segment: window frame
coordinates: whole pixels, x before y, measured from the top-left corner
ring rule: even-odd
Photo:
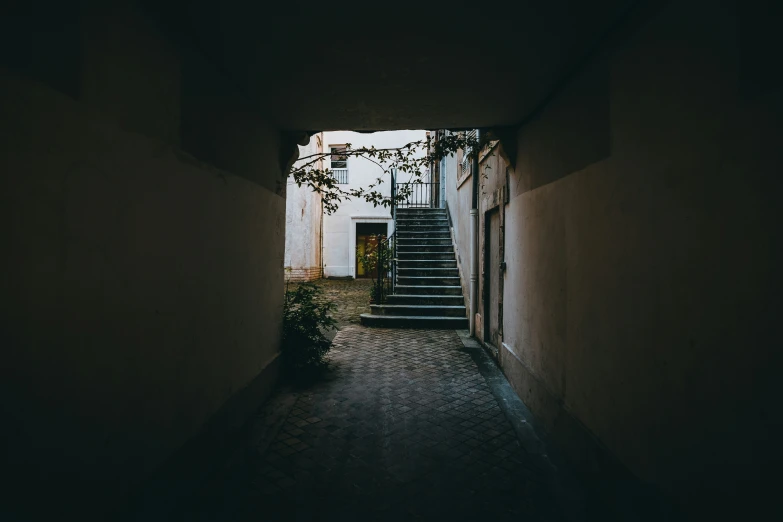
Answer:
[[[345,145],[338,145],[336,146],[330,145],[330,169],[348,169],[348,157],[345,153],[346,149]],[[344,163],[344,166],[335,166],[334,164],[338,162]],[[341,156],[345,159],[335,159],[335,156],[339,157]],[[344,154],[340,154],[341,151]]]
[[[347,149],[345,145],[330,145],[330,156],[329,154],[330,170],[334,178],[337,182],[337,184],[349,184],[348,155],[344,153]],[[341,163],[345,166],[335,166],[335,163]],[[334,171],[339,170],[341,175],[337,175]],[[334,159],[335,157],[341,157],[345,159]]]

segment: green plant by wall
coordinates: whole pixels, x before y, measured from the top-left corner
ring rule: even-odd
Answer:
[[[368,245],[363,254],[358,256],[358,260],[362,265],[366,273],[373,273],[379,265],[381,273],[388,272],[391,270],[394,253],[394,241],[391,237],[380,249],[381,242],[386,241],[386,235],[376,235],[376,243],[374,246]],[[370,289],[370,298],[371,302],[377,302],[378,289],[375,283]]]
[[[386,240],[386,235],[376,235],[376,244],[372,245],[368,244],[363,254],[357,256],[366,273],[373,272],[380,262],[381,270],[387,270],[390,268],[393,254],[393,240],[389,239],[382,249],[379,248],[381,242]]]
[[[329,315],[336,307],[334,303],[323,299],[321,288],[311,283],[300,283],[292,290],[286,289],[283,313],[283,330],[281,350],[281,361],[284,370],[290,375],[297,377],[310,374],[316,370],[322,369],[325,365],[325,357],[330,348],[331,342],[323,334],[330,329],[336,329],[336,321]]]

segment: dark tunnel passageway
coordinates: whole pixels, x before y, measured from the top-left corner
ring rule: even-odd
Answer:
[[[502,282],[502,323],[490,323],[493,362],[566,463],[613,513],[648,513],[652,497],[688,517],[758,516],[775,507],[772,485],[779,448],[780,244],[781,78],[774,51],[780,47],[780,7],[760,0],[740,3],[619,1],[497,4],[484,23],[462,18],[464,26],[480,35],[468,45],[442,45],[446,30],[422,17],[405,23],[348,21],[356,31],[333,31],[317,6],[296,5],[314,16],[273,15],[244,2],[159,3],[125,0],[109,6],[91,2],[10,6],[2,18],[0,69],[2,256],[2,407],[6,472],[15,479],[3,493],[2,508],[21,521],[77,514],[84,519],[107,520],[154,494],[186,495],[214,475],[201,464],[227,461],[248,423],[279,383],[287,171],[311,133],[322,130],[477,129],[492,133],[508,170],[485,179],[474,206],[467,196],[459,212],[481,211],[504,238],[503,258],[478,256]],[[514,468],[487,488],[492,499],[508,494],[539,503],[534,471]],[[359,355],[345,362],[346,380],[324,385],[327,398],[373,373],[382,379],[392,353],[384,353],[370,372]],[[437,359],[459,368],[465,354],[410,351],[409,344],[398,351],[419,360],[409,372],[424,372]],[[480,472],[445,473],[454,460],[442,449],[441,485],[469,478],[453,491],[481,490]],[[460,267],[466,265],[467,221],[451,207],[451,228]],[[403,448],[415,448],[417,459],[400,458],[400,469],[428,464],[425,440],[391,439]],[[487,442],[469,466],[514,461]],[[314,81],[334,64],[333,56],[349,57],[342,74]],[[474,182],[467,171],[449,186],[456,198]],[[426,403],[413,425],[444,417]],[[355,402],[380,400],[376,381]],[[265,456],[253,456],[260,469],[235,468],[262,478]],[[412,437],[429,431],[425,427],[399,431]],[[455,428],[457,448],[471,455]],[[468,501],[454,494],[452,510]],[[484,498],[459,513],[474,513]],[[293,33],[330,38],[291,38]]]

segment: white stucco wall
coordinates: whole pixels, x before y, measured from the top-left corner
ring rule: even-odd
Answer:
[[[356,274],[355,261],[356,229],[357,223],[379,222],[388,224],[389,234],[394,230],[389,208],[375,207],[370,203],[355,198],[351,200],[344,200],[334,214],[324,216],[324,277],[352,277]],[[398,147],[410,142],[426,139],[426,130],[405,130],[373,133],[359,133],[348,131],[324,132],[324,150],[329,150],[329,146],[350,143],[353,148],[374,146],[378,148]],[[382,173],[382,169],[370,161],[361,158],[349,157],[348,162],[349,184],[340,186],[345,189],[366,187],[374,183]],[[375,189],[387,196],[391,193],[389,179],[385,177],[384,182]],[[398,181],[403,182],[408,181],[408,175],[400,175]]]
[[[321,226],[323,213],[321,196],[304,185],[300,187],[295,183],[293,177],[289,176],[287,180],[286,195],[286,223],[285,256],[284,264],[286,271],[286,277],[292,280],[310,280],[320,278],[322,274],[321,258],[322,254]],[[299,147],[301,158],[314,154],[322,150],[323,132],[312,136],[309,145]]]
[[[463,153],[459,151],[455,155],[444,158],[441,164],[441,171],[444,179],[446,203],[451,220],[451,230],[455,246],[455,250],[465,302],[469,303],[470,253],[470,211],[472,200],[472,180],[470,176],[459,180],[459,165]]]

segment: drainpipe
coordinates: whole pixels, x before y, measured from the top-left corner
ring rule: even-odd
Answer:
[[[324,209],[323,201],[323,197],[321,195],[320,202],[320,224],[319,237],[320,259],[321,271],[320,278],[324,278],[324,256],[323,233]]]
[[[470,301],[469,306],[470,316],[469,320],[470,336],[474,338],[477,334],[476,329],[476,315],[478,307],[478,199],[478,189],[479,185],[478,164],[478,151],[476,151],[476,157],[471,161],[472,165],[472,200],[470,212]],[[479,136],[478,129],[476,135],[477,141]]]

